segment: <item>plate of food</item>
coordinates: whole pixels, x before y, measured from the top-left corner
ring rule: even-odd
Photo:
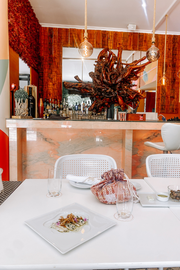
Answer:
[[[104,216],[94,212],[83,206],[79,204],[75,203],[64,207],[57,210],[29,220],[25,221],[25,224],[33,230],[37,234],[45,240],[55,248],[61,253],[64,254],[93,238],[111,228],[116,225],[116,222]]]

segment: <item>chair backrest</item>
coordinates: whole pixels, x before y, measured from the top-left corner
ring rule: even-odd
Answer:
[[[180,148],[180,125],[169,123],[167,123],[163,125],[161,129],[161,135],[163,140],[165,144],[166,149],[171,151],[176,150]]]
[[[180,154],[154,154],[156,155],[151,155],[146,158],[146,169],[148,177],[152,177],[169,178],[180,178]]]
[[[115,161],[112,157],[106,155],[90,154],[75,154],[71,155],[66,155],[59,158],[57,160],[55,164],[55,169],[58,168],[60,172],[60,177],[65,179],[67,174],[72,174],[78,176],[85,176],[96,177],[100,178],[103,173],[111,169],[117,169],[117,165]]]

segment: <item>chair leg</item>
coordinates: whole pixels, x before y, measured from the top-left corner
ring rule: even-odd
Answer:
[[[168,151],[164,150],[163,153],[164,154],[168,154]]]

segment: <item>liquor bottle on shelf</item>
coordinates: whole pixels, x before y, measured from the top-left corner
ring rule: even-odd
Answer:
[[[82,105],[82,114],[86,114],[85,109],[85,104],[83,100]]]
[[[60,108],[57,104],[56,113],[58,115],[60,115]]]
[[[62,116],[63,110],[63,105],[61,100],[60,107],[60,116]]]
[[[42,97],[39,98],[38,110],[39,114],[39,118],[43,118],[44,105]]]
[[[64,97],[63,104],[63,109],[65,107],[66,103],[66,101]]]
[[[58,98],[58,103],[57,105],[60,109],[60,100]]]
[[[72,119],[75,119],[75,105],[73,103],[72,108]]]
[[[89,106],[88,105],[88,101],[85,106],[85,114],[88,115],[88,110]]]
[[[58,103],[57,104],[57,99],[55,99],[54,104],[54,108],[57,109]]]
[[[52,105],[52,109],[53,111],[55,107],[54,100],[54,99],[52,99],[52,103],[51,107]]]
[[[33,116],[31,117],[35,118],[35,99],[32,95],[32,87],[29,87],[29,91],[28,102],[28,116]]]
[[[49,99],[47,99],[46,106],[46,107],[49,106]]]
[[[46,101],[46,97],[44,100],[44,110],[45,110],[47,105]]]
[[[67,102],[66,104],[66,115],[68,118],[69,114],[69,107]]]
[[[65,99],[64,97],[63,105],[63,109],[62,116],[65,117],[66,117],[66,106]]]
[[[75,109],[75,119],[79,118],[78,117],[78,106],[76,102]]]
[[[81,108],[81,104],[79,102],[78,107],[78,119],[81,119],[82,113]]]

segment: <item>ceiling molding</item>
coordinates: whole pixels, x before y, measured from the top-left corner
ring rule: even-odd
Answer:
[[[90,30],[96,30],[107,31],[124,32],[144,33],[147,33],[152,34],[152,30],[137,29],[133,31],[130,31],[126,28],[118,28],[104,27],[100,27],[88,26],[87,29]],[[40,24],[42,27],[59,28],[77,29],[84,29],[84,26],[78,25],[72,25],[56,24],[40,23]],[[180,32],[168,31],[167,34],[170,35],[180,35]],[[165,31],[156,31],[155,34],[160,34],[164,35],[165,33]],[[180,0],[176,0],[176,1],[180,1]],[[159,23],[158,21],[157,26]]]

